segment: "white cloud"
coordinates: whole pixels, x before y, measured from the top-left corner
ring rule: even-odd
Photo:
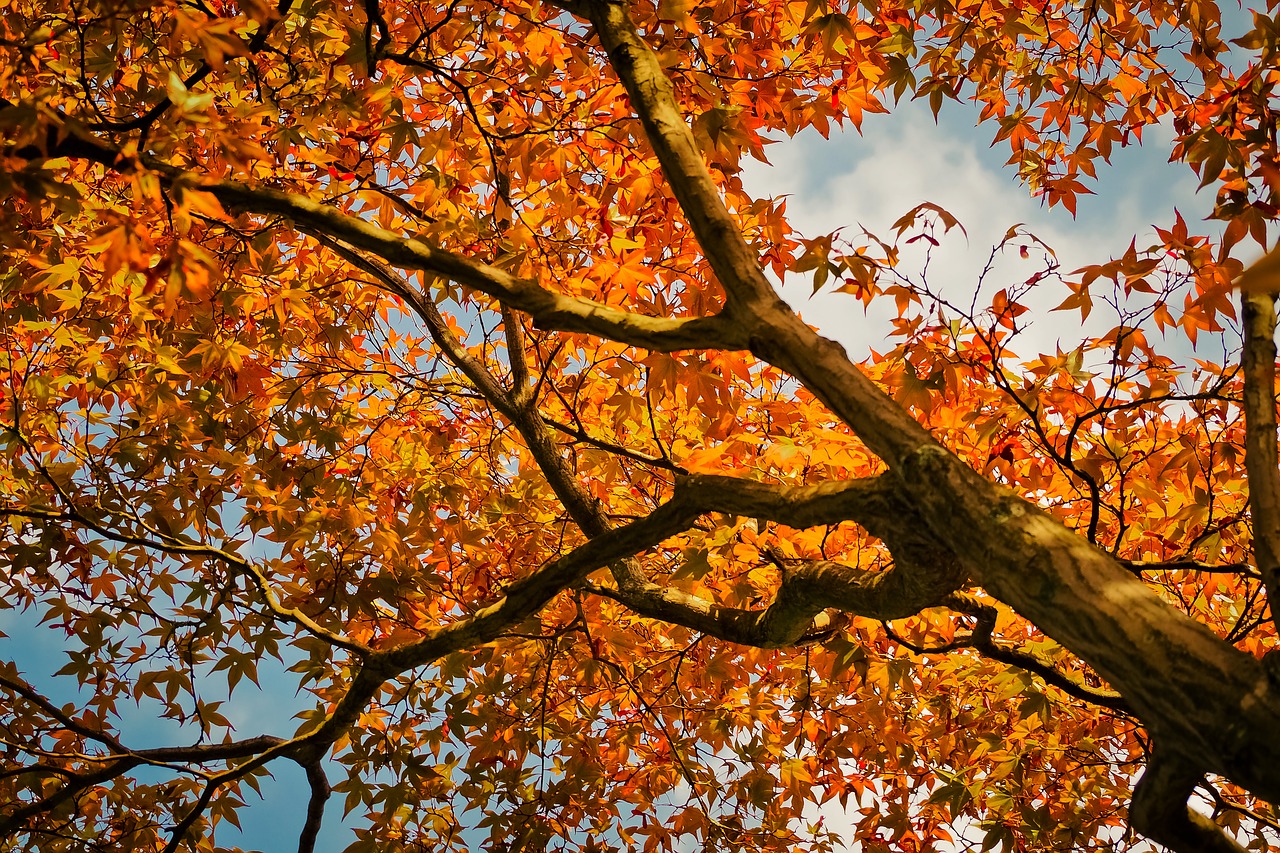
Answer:
[[[1008,150],[991,148],[992,127],[973,128],[970,113],[957,105],[944,109],[938,124],[923,103],[901,104],[892,114],[867,116],[861,137],[852,130],[825,140],[812,131],[767,148],[773,167],[752,162],[742,177],[749,191],[756,196],[786,196],[789,221],[808,238],[844,228],[844,236],[855,240],[863,227],[887,239],[897,218],[922,201],[937,203],[959,219],[969,236],[952,231],[933,253],[928,278],[931,286],[953,300],[967,304],[991,250],[1018,223],[1054,248],[1064,272],[1121,254],[1136,235],[1139,249],[1156,242],[1152,224],[1171,225],[1175,205],[1193,228],[1212,206],[1211,192],[1196,193],[1196,178],[1185,165],[1167,163],[1173,131],[1165,125],[1148,129],[1144,145],[1116,151],[1111,167],[1101,163],[1094,195],[1079,197],[1078,218],[1031,197],[1004,162]],[[874,301],[868,313],[854,296],[827,291],[812,297],[809,276],[789,276],[782,291],[794,307],[860,359],[871,349],[885,351],[889,317],[895,314],[890,299]],[[1051,280],[1039,286],[1030,299],[1037,321],[1017,347],[1024,356],[1052,350],[1058,339],[1073,347],[1082,334],[1078,313],[1048,313],[1068,292]],[[1005,251],[986,282],[985,296],[1006,285],[1020,283],[1042,266],[1034,253],[1024,262],[1015,248]],[[918,272],[923,253],[904,254],[903,270]],[[1099,332],[1113,325],[1101,310],[1089,325]]]

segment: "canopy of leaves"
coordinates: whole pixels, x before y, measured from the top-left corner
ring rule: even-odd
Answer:
[[[1126,850],[1146,843],[1128,824],[1180,851],[1262,849],[1278,842],[1280,698],[1259,661],[1277,643],[1268,598],[1280,593],[1280,484],[1276,468],[1273,272],[1264,261],[1237,291],[1244,244],[1263,243],[1277,212],[1277,22],[1263,11],[1229,44],[1213,0],[660,0],[459,0],[431,5],[388,0],[11,0],[0,26],[0,604],[65,639],[66,662],[55,680],[32,678],[29,660],[0,660],[0,850],[217,851],[264,775],[288,761],[305,768],[311,794],[298,849],[314,850],[327,807],[359,813],[355,850],[606,850]],[[972,102],[1029,191],[1071,211],[1109,157],[1158,122],[1175,128],[1173,151],[1216,197],[1214,238],[1170,211],[1156,242],[1072,271],[1017,226],[991,252],[1044,259],[1028,279],[987,272],[963,292],[945,292],[908,261],[962,225],[937,205],[915,207],[888,234],[798,234],[781,198],[752,198],[740,170],[780,137],[851,124],[909,99]],[[780,303],[769,281],[800,275],[851,300],[891,302],[898,316],[857,367]],[[251,717],[246,687],[283,666],[307,707],[298,720]],[[1021,346],[1038,303],[1101,325],[1045,354]],[[124,720],[168,719],[171,742],[130,742]]]

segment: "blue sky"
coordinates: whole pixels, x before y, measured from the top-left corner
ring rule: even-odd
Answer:
[[[977,111],[967,105],[945,103],[937,123],[925,102],[901,103],[891,114],[866,115],[860,136],[852,130],[826,140],[813,131],[765,148],[772,166],[751,162],[742,178],[748,190],[758,196],[787,196],[787,212],[792,225],[809,238],[841,228],[851,240],[864,228],[887,239],[897,218],[922,201],[934,202],[956,216],[968,234],[953,229],[933,252],[929,275],[930,285],[966,304],[989,254],[1011,226],[1019,224],[1053,248],[1064,272],[1123,253],[1136,235],[1139,249],[1156,241],[1152,225],[1170,226],[1177,207],[1196,233],[1217,233],[1217,224],[1199,222],[1213,209],[1213,188],[1197,192],[1198,179],[1185,164],[1167,162],[1173,134],[1166,124],[1147,128],[1143,145],[1116,150],[1110,165],[1099,164],[1098,181],[1090,185],[1096,194],[1079,196],[1077,217],[1032,197],[1006,164],[1008,146],[990,147],[994,126],[975,126]],[[784,281],[783,294],[803,316],[845,347],[856,360],[891,347],[884,338],[893,312],[892,300],[873,301],[868,311],[857,298],[827,289],[814,296],[808,274]],[[1048,281],[1032,299],[1038,321],[1019,341],[1020,356],[1052,351],[1059,337],[1074,347],[1082,335],[1077,313],[1047,314],[1068,292]],[[986,295],[1007,284],[1023,281],[1042,264],[1035,254],[1024,262],[1013,249],[1005,251],[987,283]],[[1094,321],[1103,331],[1111,326],[1101,314]],[[912,254],[904,252],[904,268],[912,269]]]

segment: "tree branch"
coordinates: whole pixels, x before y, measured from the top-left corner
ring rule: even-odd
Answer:
[[[1077,699],[1128,714],[1133,713],[1119,693],[1097,690],[1060,671],[1051,664],[1026,651],[997,644],[993,638],[998,613],[996,608],[971,596],[957,593],[951,595],[942,603],[951,608],[975,617],[977,621],[969,637],[959,637],[943,646],[932,648],[918,646],[899,636],[886,624],[886,631],[893,640],[916,654],[925,655],[948,653],[962,648],[971,648],[988,658],[1038,675],[1048,684]]]
[[[109,781],[141,765],[163,766],[185,772],[196,772],[176,765],[185,764],[200,764],[261,756],[280,749],[290,742],[277,737],[265,735],[238,741],[215,744],[200,744],[184,747],[162,747],[130,751],[114,739],[95,733],[84,732],[81,727],[68,726],[69,730],[108,744],[112,753],[100,757],[84,759],[91,768],[77,772],[66,770],[58,771],[67,778],[60,787],[40,799],[19,805],[0,819],[0,839],[8,837],[34,816],[52,811],[84,790]],[[24,691],[25,698],[32,698]]]
[[[687,318],[671,318],[633,313],[590,300],[558,294],[486,263],[433,246],[418,238],[392,232],[318,201],[276,189],[251,187],[238,182],[192,174],[146,156],[127,158],[117,148],[65,125],[49,128],[43,146],[27,146],[8,153],[27,160],[57,157],[86,159],[123,173],[144,169],[154,172],[166,187],[209,193],[227,208],[246,213],[285,217],[311,236],[326,236],[372,254],[395,266],[436,274],[482,293],[528,314],[542,328],[599,335],[626,344],[664,352],[692,349],[744,350],[750,347],[746,329],[727,315]],[[0,97],[0,109],[14,105]]]
[[[868,523],[884,529],[892,525],[904,544],[911,544],[911,516],[902,517],[899,507],[885,499],[893,483],[883,477],[802,487],[776,486],[729,477],[696,475],[677,479],[674,496],[647,516],[624,526],[602,531],[577,548],[508,587],[501,598],[459,622],[427,630],[420,639],[391,650],[376,652],[363,661],[346,693],[317,728],[299,738],[289,749],[332,743],[356,720],[365,705],[391,676],[428,663],[455,651],[489,642],[511,627],[536,613],[558,593],[584,580],[590,573],[633,556],[688,528],[704,513],[717,512],[770,518],[792,526],[842,522],[864,510]]]
[[[1188,799],[1203,777],[1203,773],[1171,756],[1162,753],[1158,742],[1142,777],[1135,788],[1130,806],[1130,821],[1133,827],[1147,837],[1166,846],[1176,853],[1245,853],[1244,849],[1227,835],[1208,818],[1192,810],[1187,804]]]
[[[601,0],[561,1],[561,7],[588,18],[629,96],[667,180],[704,253],[725,290],[728,299],[725,312],[748,338],[752,354],[794,375],[891,466],[921,447],[935,445],[933,438],[906,411],[891,400],[849,361],[842,346],[811,330],[773,290],[757,257],[721,198],[656,54],[640,37],[624,3]]]
[[[1252,524],[1255,559],[1266,589],[1274,623],[1280,629],[1280,457],[1277,446],[1276,395],[1276,315],[1274,294],[1255,291],[1242,291],[1243,346],[1241,361],[1244,385],[1245,439],[1245,465],[1248,475],[1249,505]]]
[[[680,625],[726,641],[762,648],[785,648],[799,644],[813,635],[830,631],[835,621],[824,611],[833,610],[883,620],[905,618],[940,603],[966,580],[952,563],[941,568],[898,565],[881,572],[866,571],[832,561],[805,561],[791,562],[771,604],[760,610],[733,608],[672,588],[649,582],[637,587],[611,589],[592,584],[588,590],[616,601],[644,617]]]
[[[304,825],[299,835],[298,853],[313,853],[323,821],[325,805],[331,794],[331,789],[323,768],[321,760],[317,758],[302,765],[310,787],[310,793]]]

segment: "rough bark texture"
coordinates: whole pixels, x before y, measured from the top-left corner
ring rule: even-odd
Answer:
[[[1201,771],[1220,773],[1268,800],[1280,800],[1280,745],[1273,736],[1280,727],[1280,697],[1257,660],[1229,646],[1203,626],[1167,604],[1111,557],[1034,507],[984,480],[941,446],[851,364],[840,347],[811,330],[765,286],[759,264],[742,260],[751,252],[720,199],[653,52],[639,39],[623,5],[596,1],[584,7],[628,92],[669,180],[730,297],[729,306],[749,305],[751,351],[797,377],[884,459],[941,547],[951,550],[980,584],[1093,666],[1121,692],[1164,751]],[[1189,840],[1178,849],[1205,849]]]
[[[1148,767],[1135,789],[1130,809],[1132,825],[1149,838],[1175,850],[1193,850],[1208,853],[1244,853],[1244,849],[1220,831],[1210,819],[1190,809],[1186,803],[1196,785],[1202,777],[1195,769],[1156,751],[1149,760]]]
[[[1274,293],[1248,290],[1242,294],[1244,401],[1246,424],[1246,467],[1249,477],[1249,501],[1256,563],[1271,602],[1280,602],[1280,460],[1277,449],[1276,396],[1276,320]],[[1280,616],[1273,605],[1271,618],[1280,626]]]

